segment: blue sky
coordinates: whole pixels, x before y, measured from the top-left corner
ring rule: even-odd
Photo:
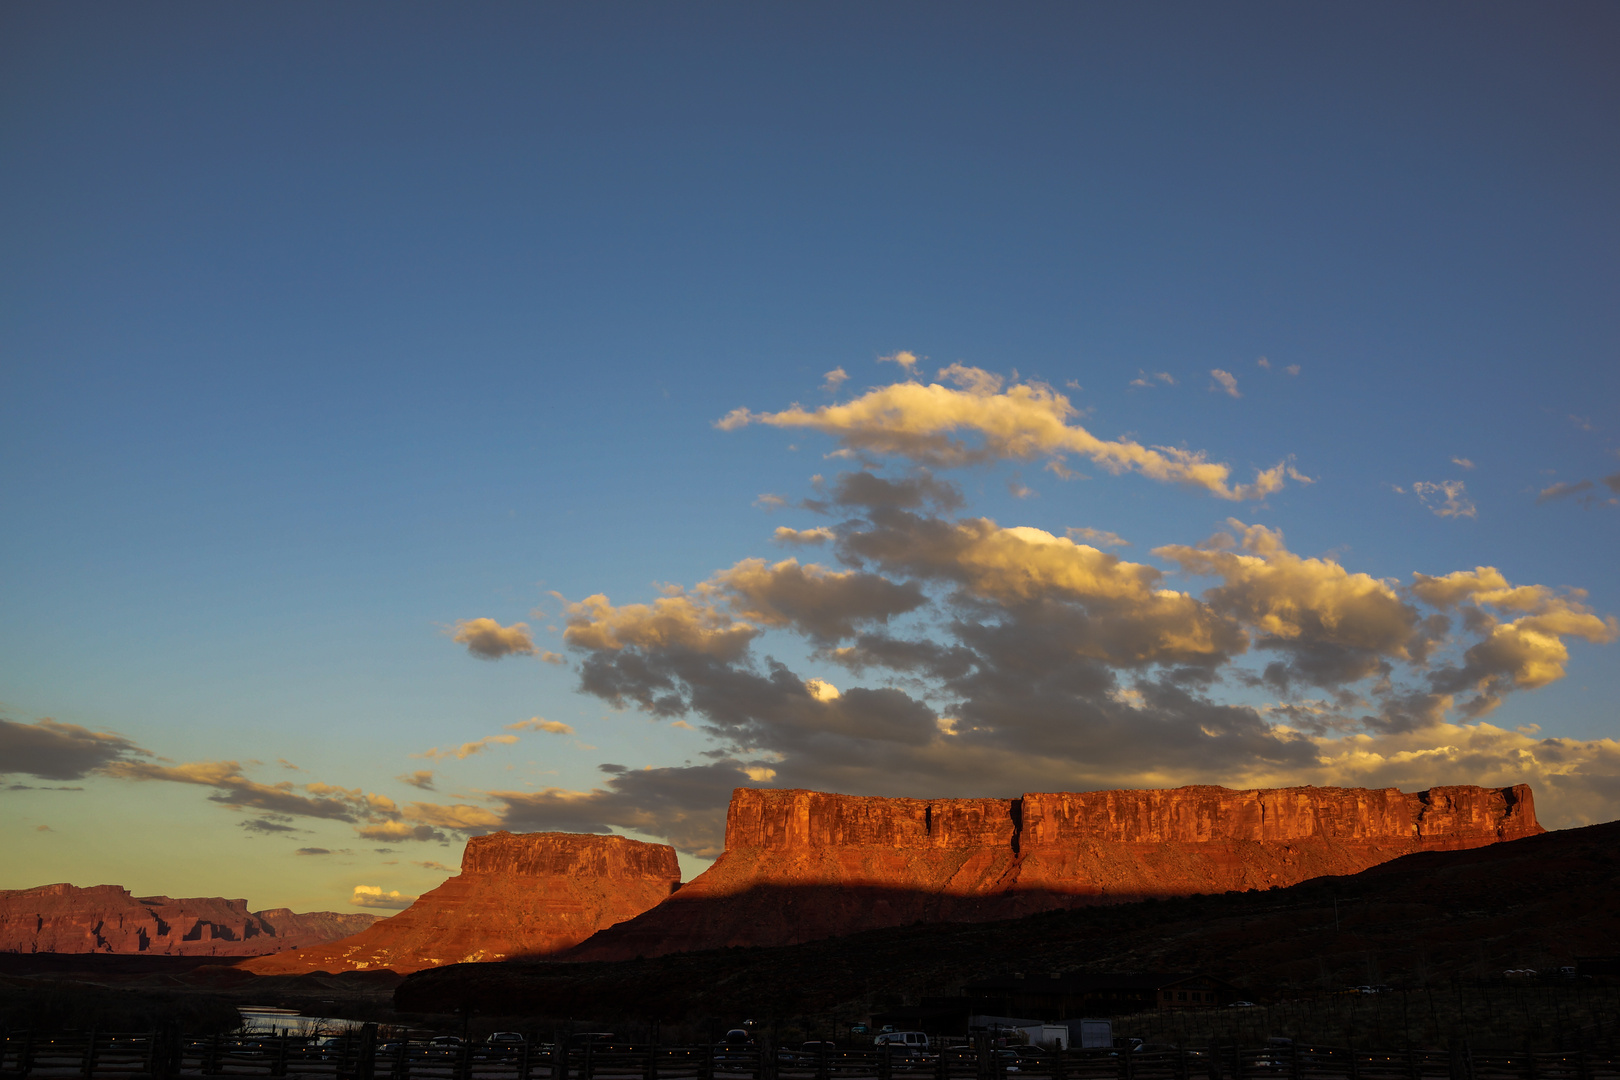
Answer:
[[[308,5],[123,7],[64,4],[7,9],[0,44],[0,507],[0,768],[6,769],[3,888],[117,882],[143,893],[246,895],[256,907],[342,908],[360,883],[410,897],[442,879],[466,834],[495,827],[609,829],[676,842],[691,872],[714,850],[725,793],[739,781],[938,797],[1116,786],[1530,782],[1551,825],[1620,815],[1614,632],[1620,433],[1617,15],[1606,5],[1118,7],[481,5],[477,10]],[[1284,464],[1278,488],[1242,499],[1049,445],[992,448],[979,421],[1021,387],[1064,397],[1059,423],[1117,446],[1178,448],[1230,467],[1230,488]],[[976,461],[964,465],[815,409],[875,403],[909,383],[950,393]],[[1158,590],[1223,630],[1201,650],[1120,655]],[[986,519],[985,544],[1053,537],[1001,569],[1041,588],[1014,596],[968,546],[923,559],[924,533]],[[723,574],[748,559],[821,565],[816,617]],[[643,631],[660,594],[742,651]],[[900,641],[976,650],[970,681],[939,659],[886,668],[875,658]],[[1414,591],[1416,580],[1479,568],[1531,593]],[[529,632],[493,661],[452,639],[473,618]],[[913,486],[872,504],[838,498],[849,471]],[[733,409],[778,415],[798,402],[815,422],[716,426]],[[1041,701],[996,697],[1000,677],[1051,686]],[[1056,580],[1082,564],[1113,582],[1100,593]],[[774,658],[799,697],[762,699]],[[798,546],[773,541],[777,528],[830,530]],[[848,636],[815,633],[840,602]],[[996,654],[985,628],[1032,643]],[[509,727],[538,716],[572,733]],[[476,753],[425,758],[497,734]],[[1048,666],[1012,676],[1008,654]],[[871,556],[879,532],[906,550]]]

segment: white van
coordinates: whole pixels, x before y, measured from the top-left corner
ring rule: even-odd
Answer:
[[[874,1045],[880,1047],[886,1045],[904,1046],[925,1050],[929,1047],[929,1038],[925,1033],[918,1031],[898,1031],[882,1033],[874,1037]]]

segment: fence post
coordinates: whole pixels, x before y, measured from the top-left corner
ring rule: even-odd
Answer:
[[[1454,1037],[1448,1040],[1448,1070],[1449,1080],[1463,1080],[1462,1052],[1460,1042]]]
[[[375,1022],[368,1022],[362,1026],[357,1056],[355,1062],[354,1074],[357,1080],[375,1080],[375,1072],[378,1026]]]
[[[554,1032],[552,1080],[567,1080],[568,1072],[568,1049],[565,1037],[561,1032]]]
[[[277,1042],[276,1056],[270,1067],[270,1075],[274,1077],[285,1077],[287,1070],[288,1046],[288,1034],[284,1028],[279,1035]]]
[[[29,1074],[33,1064],[32,1060],[33,1042],[34,1037],[32,1027],[24,1035],[23,1043],[19,1053],[17,1077],[26,1078]]]
[[[81,1069],[81,1075],[87,1078],[93,1076],[96,1063],[97,1051],[97,1032],[93,1027],[89,1034]]]
[[[886,1043],[878,1049],[879,1056],[878,1065],[878,1080],[892,1080],[892,1059],[890,1046]]]
[[[1065,1048],[1060,1042],[1054,1052],[1052,1068],[1052,1075],[1051,1080],[1066,1080]],[[1184,1073],[1185,1059],[1183,1054],[1182,1063]],[[1184,1074],[1179,1080],[1187,1080]]]
[[[520,1052],[518,1068],[518,1080],[530,1080],[530,1060],[532,1037],[532,1033],[524,1039]]]
[[[410,1055],[409,1040],[408,1035],[400,1039],[392,1072],[392,1080],[407,1080],[410,1070]]]
[[[1526,1045],[1525,1062],[1526,1070],[1525,1069],[1526,1080],[1537,1080],[1537,1069],[1534,1048],[1532,1044],[1527,1042]]]
[[[584,1057],[581,1075],[581,1080],[593,1080],[594,1072],[594,1063],[593,1058],[594,1040],[587,1039],[584,1049]]]

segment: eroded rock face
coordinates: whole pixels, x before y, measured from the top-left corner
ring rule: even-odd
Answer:
[[[258,955],[320,943],[357,932],[376,921],[376,916],[327,912],[296,914],[285,908],[251,913],[244,899],[136,897],[120,886],[104,885],[82,888],[67,883],[22,890],[0,890],[0,952],[141,953],[156,955],[229,956]]]
[[[1317,876],[1351,874],[1410,852],[1469,848],[1540,833],[1528,785],[1506,788],[1442,787],[1412,794],[1390,789],[1296,788],[1240,791],[1205,785],[1168,790],[1033,794],[1010,800],[926,800],[844,796],[807,791],[737,789],[728,812],[726,850],[713,866],[656,909],[602,932],[569,953],[568,959],[611,960],[716,947],[790,944],[856,931],[928,921],[987,921],[1058,908],[1172,895],[1287,886]]]
[[[258,958],[241,966],[259,974],[391,969],[403,973],[445,964],[555,954],[579,943],[601,929],[637,915],[664,901],[681,883],[674,848],[614,836],[555,833],[515,834],[501,832],[468,840],[459,875],[423,895],[407,909],[351,937],[314,948]]]

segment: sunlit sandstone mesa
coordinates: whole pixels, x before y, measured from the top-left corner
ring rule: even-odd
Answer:
[[[926,800],[845,796],[807,791],[737,789],[729,807],[725,851],[713,866],[660,906],[600,933],[567,955],[569,959],[619,959],[725,946],[786,944],[915,921],[990,921],[1049,909],[1162,896],[1291,885],[1314,877],[1353,873],[1412,852],[1469,848],[1541,833],[1528,785],[1505,788],[1439,787],[1421,792],[1313,787],[1241,791],[1209,786],[1164,790],[1031,794],[1015,799]]]
[[[614,836],[555,833],[515,834],[501,832],[468,840],[459,875],[423,895],[409,908],[353,936],[323,946],[256,959],[241,966],[260,974],[389,969],[403,973],[445,964],[554,954],[582,941],[600,929],[637,915],[666,899],[681,883],[675,849]]]
[[[174,899],[166,896],[137,897],[118,885],[79,887],[64,883],[19,890],[0,890],[0,952],[99,953],[199,956],[236,956],[266,954],[330,941],[359,931],[375,921],[375,915],[326,912],[296,913],[284,908],[249,912],[246,900],[208,897]]]

